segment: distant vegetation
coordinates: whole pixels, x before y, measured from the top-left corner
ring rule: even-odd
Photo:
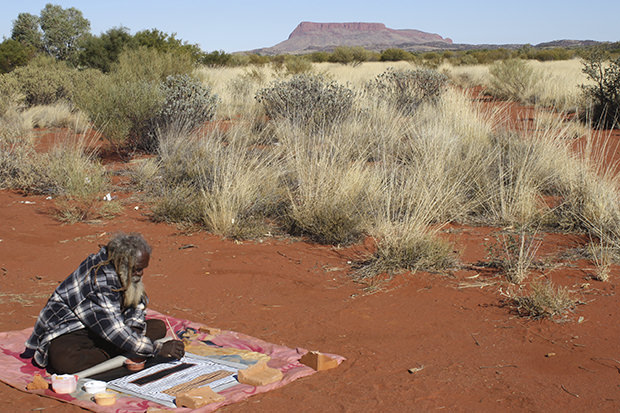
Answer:
[[[58,5],[47,4],[38,15],[21,12],[13,22],[11,37],[0,43],[0,73],[6,73],[26,64],[37,55],[43,54],[68,63],[79,68],[94,68],[106,73],[112,70],[123,50],[132,50],[144,47],[167,53],[188,55],[194,63],[210,66],[242,66],[254,64],[280,63],[288,57],[282,56],[263,56],[256,54],[231,54],[221,51],[204,52],[198,45],[189,43],[177,38],[175,34],[170,34],[154,29],[140,31],[132,35],[126,27],[114,27],[99,35],[90,34],[90,21],[83,16],[81,11],[73,7],[65,9]],[[326,62],[350,64],[372,61],[407,61],[435,68],[444,62],[454,65],[488,64],[499,60],[516,59],[531,59],[540,61],[565,60],[587,55],[587,49],[582,47],[547,47],[541,48],[527,45],[517,49],[495,48],[463,50],[449,50],[425,52],[411,52],[393,47],[377,53],[360,47],[336,47],[333,51],[315,52],[301,57],[315,63]],[[620,42],[599,45],[614,57],[620,56]]]

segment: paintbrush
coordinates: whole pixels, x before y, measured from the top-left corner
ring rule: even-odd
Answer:
[[[167,317],[165,317],[166,322],[171,334],[172,334],[173,339],[176,335]]]

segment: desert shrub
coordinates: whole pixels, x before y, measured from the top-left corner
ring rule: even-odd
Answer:
[[[562,315],[575,308],[577,304],[577,300],[573,298],[567,288],[559,286],[556,288],[551,281],[546,282],[531,283],[531,293],[523,295],[518,295],[514,297],[514,303],[518,311],[521,315],[537,319],[544,318],[551,318]]]
[[[19,88],[19,84],[16,78],[12,76],[0,75],[0,117],[4,116],[10,109],[16,110],[24,105],[24,97]]]
[[[594,265],[594,277],[596,280],[605,282],[609,280],[611,273],[611,266],[617,259],[618,251],[616,251],[610,243],[602,239],[596,240],[598,241],[591,240],[586,249],[588,254]]]
[[[372,56],[372,53],[359,46],[356,47],[340,46],[335,48],[333,52],[329,54],[327,60],[334,63],[349,64],[358,64],[370,60]]]
[[[60,100],[71,100],[74,88],[73,84],[77,71],[71,69],[63,62],[56,61],[52,58],[46,57],[39,57],[32,60],[28,65],[19,67],[4,76],[13,78],[19,86],[19,90],[24,97],[24,101],[28,106],[52,104]]]
[[[583,71],[595,85],[582,85],[583,92],[592,105],[591,112],[586,114],[596,126],[604,128],[620,128],[620,57],[609,61],[601,51],[597,51],[590,54],[584,62]]]
[[[389,102],[404,115],[408,115],[413,114],[419,105],[425,102],[433,102],[442,94],[447,85],[447,76],[434,70],[428,69],[423,69],[400,71],[396,71],[390,68],[386,71],[367,84],[367,90],[372,94],[377,96],[379,100]]]
[[[354,95],[353,91],[333,81],[329,81],[319,75],[302,74],[294,76],[290,80],[276,81],[269,87],[260,90],[256,96],[257,101],[263,105],[268,116],[273,119],[286,119],[298,125],[304,125],[313,130],[324,128],[340,121],[347,117],[350,113],[353,105]]]
[[[141,47],[136,49],[131,49],[125,50],[119,55],[118,62],[112,65],[112,73],[120,80],[132,82],[139,81],[154,82],[158,83],[165,80],[169,76],[186,74],[190,74],[194,68],[194,64],[190,55],[186,53],[172,51],[168,52],[159,51],[154,48]]]
[[[64,139],[50,151],[40,155],[39,163],[46,165],[41,171],[38,184],[32,188],[32,192],[60,196],[69,196],[79,198],[84,198],[96,194],[103,194],[109,182],[104,167],[97,161],[94,150],[88,149],[88,144],[82,139],[75,139],[70,137]]]
[[[141,129],[137,129],[135,138],[137,146],[141,149],[151,152],[157,150],[157,141],[156,130],[164,130],[170,127],[176,128],[183,127],[189,132],[203,125],[214,117],[218,101],[217,95],[212,94],[210,89],[197,80],[187,75],[168,76],[159,86],[160,93],[163,100],[160,106],[150,119],[144,121],[145,127]]]
[[[140,143],[151,124],[154,114],[159,112],[162,102],[162,97],[157,84],[145,81],[134,81],[122,80],[112,76],[101,76],[96,83],[87,88],[81,88],[76,97],[77,106],[88,114],[96,129],[102,133],[103,137],[118,148],[129,145],[135,147]]]
[[[71,136],[67,136],[49,152],[40,155],[38,162],[45,166],[39,170],[38,182],[30,190],[36,193],[49,194],[55,197],[55,215],[59,220],[70,223],[108,217],[120,211],[120,205],[114,201],[104,201],[103,197],[109,189],[109,178],[105,169],[97,159],[95,150],[90,149],[92,142],[84,139]]]
[[[217,95],[212,94],[210,89],[206,87],[199,81],[187,75],[177,75],[175,76],[168,76],[160,86],[164,98],[163,103],[157,118],[157,122],[160,127],[171,123],[178,119],[182,119],[190,130],[202,125],[214,117],[218,100]]]
[[[497,62],[490,66],[489,71],[491,78],[489,92],[494,96],[500,99],[512,100],[525,103],[535,103],[536,99],[536,88],[540,81],[540,75],[524,61],[520,59],[510,59]]]
[[[17,67],[26,65],[35,55],[35,49],[31,46],[12,39],[6,39],[0,43],[0,73],[7,73],[13,70]]]
[[[233,55],[229,54],[222,50],[219,51],[215,51],[208,53],[204,53],[200,59],[200,63],[209,66],[227,66],[230,62]]]
[[[289,56],[284,60],[284,65],[286,69],[286,74],[294,75],[311,72],[312,70],[312,62],[305,57],[301,56]]]
[[[411,53],[406,51],[402,49],[394,48],[389,48],[381,52],[380,59],[382,61],[397,61],[412,60],[413,56]]]

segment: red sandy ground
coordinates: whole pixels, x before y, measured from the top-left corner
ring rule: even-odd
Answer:
[[[153,246],[153,257],[144,277],[154,310],[220,328],[238,331],[278,344],[340,354],[348,358],[340,367],[299,380],[282,388],[221,409],[228,412],[337,411],[620,411],[620,325],[618,321],[618,267],[613,267],[610,282],[592,281],[592,264],[586,261],[563,261],[557,256],[568,249],[585,245],[584,236],[546,234],[539,255],[564,264],[529,276],[530,280],[545,277],[570,288],[583,303],[562,322],[529,320],[518,316],[502,294],[509,287],[494,270],[474,266],[488,255],[486,245],[493,242],[496,228],[449,227],[443,235],[453,241],[465,268],[449,275],[421,273],[401,275],[372,295],[349,278],[349,261],[365,251],[364,244],[344,250],[295,240],[267,238],[240,244],[201,232],[186,233],[171,225],[150,222],[147,207],[131,197],[124,199],[124,212],[113,220],[69,225],[59,223],[49,214],[55,202],[40,196],[25,197],[10,191],[0,191],[0,332],[31,327],[48,296],[88,253],[94,253],[117,230],[142,232]],[[25,393],[0,383],[0,410],[76,412],[81,408]],[[510,107],[516,120],[527,118],[530,114],[514,106]],[[480,288],[474,282],[492,284]],[[422,369],[410,374],[409,369]]]

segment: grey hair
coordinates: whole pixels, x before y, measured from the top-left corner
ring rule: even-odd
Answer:
[[[128,234],[122,233],[117,233],[108,243],[106,247],[108,256],[107,262],[113,265],[120,279],[125,291],[131,286],[131,274],[135,267],[141,255],[145,253],[151,254],[152,249],[140,233],[132,233]],[[128,300],[130,301],[139,300],[140,297],[128,297],[126,293],[125,304],[129,304]],[[143,294],[139,292],[139,296]],[[135,302],[130,303],[135,305]]]

